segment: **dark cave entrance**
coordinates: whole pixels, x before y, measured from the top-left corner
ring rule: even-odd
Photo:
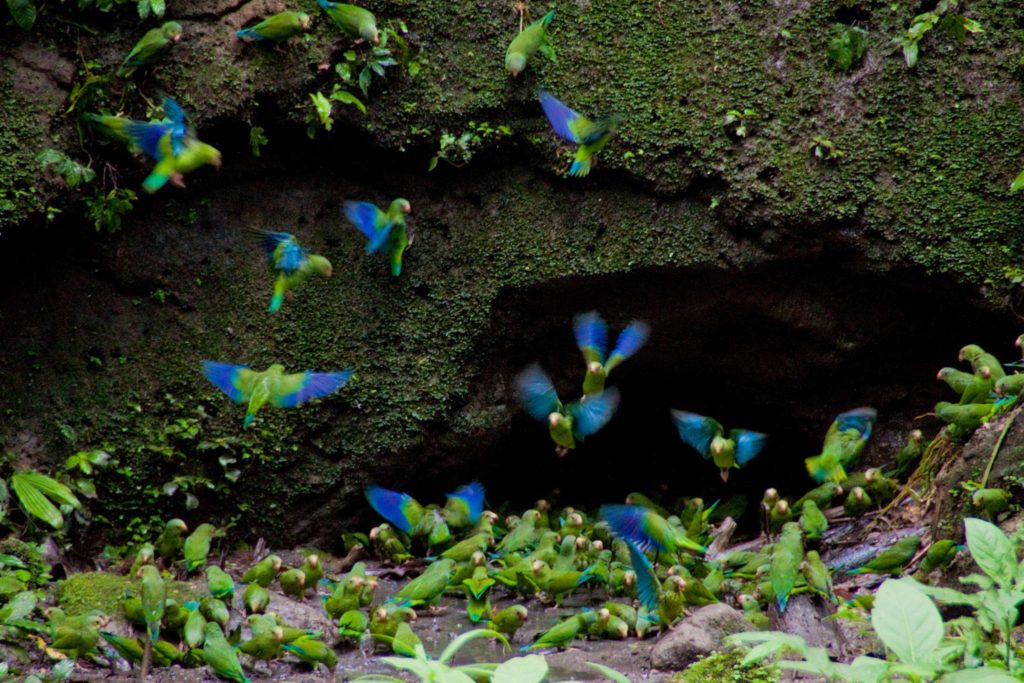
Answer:
[[[863,460],[865,464],[881,464],[901,446],[908,430],[917,427],[934,436],[940,426],[934,418],[914,419],[951,394],[934,376],[943,365],[955,365],[960,346],[975,342],[1010,361],[1017,329],[1011,320],[986,310],[975,292],[948,280],[911,271],[880,273],[860,271],[844,261],[823,259],[772,263],[744,270],[650,271],[586,279],[569,279],[502,295],[496,303],[490,338],[497,341],[483,376],[496,379],[513,414],[510,428],[467,457],[487,486],[491,504],[510,499],[517,511],[546,496],[558,505],[594,506],[623,500],[629,491],[643,491],[670,505],[681,496],[699,495],[709,502],[743,493],[750,501],[743,523],[753,525],[755,507],[766,487],[775,486],[783,495],[798,496],[814,484],[804,470],[804,458],[818,453],[824,435],[837,412],[868,404],[880,411],[875,433]],[[514,374],[537,359],[553,379],[563,401],[579,395],[584,365],[571,334],[572,315],[596,307],[609,323],[611,338],[634,316],[652,324],[652,336],[644,349],[614,371],[610,382],[623,392],[619,411],[608,426],[562,459],[556,457],[545,426],[524,414],[511,396]],[[679,440],[668,414],[673,407],[713,416],[727,428],[742,427],[769,433],[771,441],[757,459],[722,482],[715,467]],[[444,481],[466,480],[465,469],[441,474]]]

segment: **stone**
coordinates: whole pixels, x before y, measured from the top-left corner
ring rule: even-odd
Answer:
[[[723,603],[716,603],[701,608],[679,623],[656,643],[651,651],[651,664],[656,669],[681,670],[698,659],[722,648],[726,636],[736,633],[756,630],[741,612]]]

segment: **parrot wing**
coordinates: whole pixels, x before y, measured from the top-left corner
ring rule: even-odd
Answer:
[[[485,493],[483,485],[479,481],[474,481],[469,484],[459,487],[454,493],[446,494],[449,499],[455,498],[465,503],[468,510],[468,518],[471,524],[475,524],[479,521],[483,508]]]
[[[865,440],[869,439],[871,435],[873,425],[877,417],[877,411],[869,407],[861,407],[840,414],[834,419],[838,426],[838,431],[844,432],[850,429],[855,429],[861,436]]]
[[[516,378],[517,394],[519,399],[527,413],[537,420],[545,421],[548,415],[561,409],[562,405],[550,380],[538,364],[532,364]]]
[[[672,410],[671,415],[680,437],[683,441],[695,449],[706,459],[711,457],[710,445],[713,438],[724,431],[722,426],[714,419],[686,411]]]
[[[633,544],[642,551],[654,550],[659,552],[665,550],[664,546],[650,535],[646,528],[646,523],[652,513],[642,506],[626,505],[602,505],[599,512],[601,518],[605,520],[616,535],[628,543]]]
[[[599,394],[589,397],[573,404],[570,410],[573,421],[573,434],[575,438],[581,439],[597,432],[611,419],[617,408],[619,401],[619,393],[617,389],[611,388]]]
[[[567,140],[579,144],[585,143],[586,137],[581,133],[593,127],[593,122],[568,107],[549,93],[542,90],[539,95],[541,105],[552,127],[557,134]]]
[[[174,153],[174,125],[166,122],[151,122],[128,120],[119,128],[130,144],[151,158],[158,161]],[[166,136],[166,144],[163,142]]]
[[[271,401],[275,406],[285,408],[294,407],[310,400],[327,396],[342,387],[348,381],[352,374],[352,370],[345,370],[340,372],[319,373],[310,371],[286,375],[282,377],[276,391],[272,392]]]
[[[633,355],[645,344],[650,332],[649,326],[639,321],[632,321],[620,334],[614,348],[608,358],[607,369],[609,371],[619,364]]]
[[[659,583],[650,560],[629,540],[624,540],[629,552],[632,567],[637,576],[637,590],[640,601],[651,613],[657,609],[658,588]]]
[[[367,253],[375,253],[382,249],[389,236],[391,224],[386,213],[370,202],[348,202],[344,203],[344,211],[347,218],[368,238]]]
[[[410,516],[410,510],[414,507],[418,507],[418,503],[408,494],[394,491],[375,485],[369,485],[365,493],[367,500],[376,512],[397,528],[408,534],[412,532],[413,526],[413,521]]]
[[[308,255],[305,249],[300,246],[294,236],[286,232],[259,231],[263,236],[263,247],[272,266],[288,274],[292,273],[301,268],[308,260]]]
[[[605,360],[605,355],[607,348],[607,325],[596,311],[591,311],[574,317],[573,325],[574,333],[577,345],[582,352],[587,363],[596,362],[603,364]]]
[[[242,403],[248,401],[251,395],[252,387],[260,373],[254,371],[245,366],[231,364],[212,361],[202,361],[204,376],[236,403]]]
[[[738,465],[742,466],[755,458],[761,451],[764,447],[769,437],[762,433],[739,429],[734,429],[730,431],[730,436],[734,441],[736,445],[735,458]]]

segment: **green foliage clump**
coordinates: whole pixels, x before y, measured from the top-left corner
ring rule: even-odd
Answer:
[[[951,13],[957,6],[959,0],[940,0],[935,9],[916,16],[902,38],[896,40],[902,49],[907,68],[913,68],[917,62],[919,54],[919,43],[929,31],[936,27],[960,43],[964,42],[968,33],[983,33],[980,23],[963,15]]]
[[[727,649],[715,652],[695,662],[674,678],[674,683],[774,683],[779,677],[776,669],[755,663],[745,663],[742,651],[735,649]]]
[[[121,231],[123,216],[133,208],[133,203],[137,198],[136,192],[122,188],[114,188],[105,194],[101,191],[97,191],[93,197],[88,197],[84,200],[89,218],[93,221],[97,233],[104,229],[109,233],[115,233]]]
[[[134,582],[130,577],[104,572],[83,572],[74,574],[57,584],[56,594],[57,602],[68,615],[81,614],[94,609],[99,610],[106,614],[117,614],[125,590],[131,587]]]
[[[867,46],[867,31],[859,27],[836,23],[833,28],[833,37],[828,44],[827,53],[834,68],[840,72],[847,72],[862,59]]]
[[[481,150],[486,144],[511,135],[511,129],[505,125],[492,126],[486,122],[469,121],[467,128],[461,135],[456,136],[446,131],[441,135],[438,151],[429,163],[428,170],[434,170],[441,159],[453,166],[460,167],[469,163],[475,154]]]

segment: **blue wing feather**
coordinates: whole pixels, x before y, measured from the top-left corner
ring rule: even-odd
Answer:
[[[365,495],[369,503],[377,513],[397,528],[408,534],[412,532],[413,525],[406,512],[406,506],[414,500],[407,494],[394,491],[375,485],[369,485],[366,490]]]
[[[285,232],[261,231],[263,238],[263,247],[271,265],[276,269],[290,274],[299,269],[307,261],[307,252],[298,243],[292,234]],[[279,253],[277,250],[283,246]]]
[[[759,454],[766,444],[768,436],[762,433],[738,429],[731,430],[730,436],[735,442],[736,446],[735,451],[735,458],[738,465],[742,466],[752,460]]]
[[[620,362],[627,359],[633,355],[644,345],[648,338],[650,333],[650,329],[648,325],[640,321],[632,321],[620,334],[617,340],[616,345],[609,357],[609,361],[616,362]]]
[[[164,135],[173,128],[172,124],[161,122],[127,121],[122,128],[123,132],[131,141],[132,145],[154,160],[159,161],[163,156],[160,150],[160,142]]]
[[[583,116],[568,107],[549,93],[542,90],[539,95],[540,103],[554,131],[566,140],[579,144],[583,141],[576,131],[580,125],[589,123]]]
[[[366,248],[366,253],[371,254],[384,250],[392,235],[394,223],[387,223],[384,227],[379,230],[370,238]]]
[[[637,590],[640,601],[651,613],[657,609],[658,583],[653,567],[649,559],[629,540],[624,540],[629,552],[633,569],[637,576]]]
[[[347,218],[372,242],[380,238],[378,234],[388,223],[386,214],[373,204],[368,202],[357,202],[349,201],[344,203],[344,211]]]
[[[628,505],[602,505],[599,511],[600,517],[605,520],[616,535],[624,540],[636,545],[641,551],[654,551],[661,552],[665,550],[664,546],[653,538],[644,528],[644,519],[651,512],[642,506]]]
[[[273,400],[273,404],[278,407],[287,408],[294,407],[310,400],[327,396],[343,386],[351,376],[352,370],[345,370],[340,372],[322,373],[307,371],[301,387],[297,390]]]
[[[204,360],[202,364],[205,377],[235,402],[240,402],[244,400],[242,392],[234,383],[239,371],[249,369],[245,366]]]
[[[558,411],[561,407],[561,403],[549,378],[538,364],[532,364],[516,378],[517,395],[527,413],[537,420],[545,421],[551,413]]]
[[[672,410],[671,415],[680,437],[683,441],[695,449],[706,459],[711,458],[710,445],[711,441],[720,429],[719,423],[711,418],[680,410]]]
[[[877,417],[877,411],[869,407],[861,407],[839,414],[835,419],[840,432],[851,429],[855,429],[865,441],[869,439],[871,435],[873,425]]]
[[[483,486],[479,481],[474,481],[469,484],[461,486],[453,493],[447,494],[448,498],[455,498],[464,502],[469,510],[468,516],[470,523],[476,524],[479,520],[483,510],[485,491]]]
[[[581,350],[593,352],[601,363],[605,361],[607,346],[607,325],[596,311],[591,311],[574,317],[573,325],[574,333],[577,345]]]
[[[618,389],[610,388],[599,394],[588,397],[574,404],[571,410],[571,414],[573,418],[573,434],[578,440],[597,432],[612,418],[618,405],[619,399]]]

